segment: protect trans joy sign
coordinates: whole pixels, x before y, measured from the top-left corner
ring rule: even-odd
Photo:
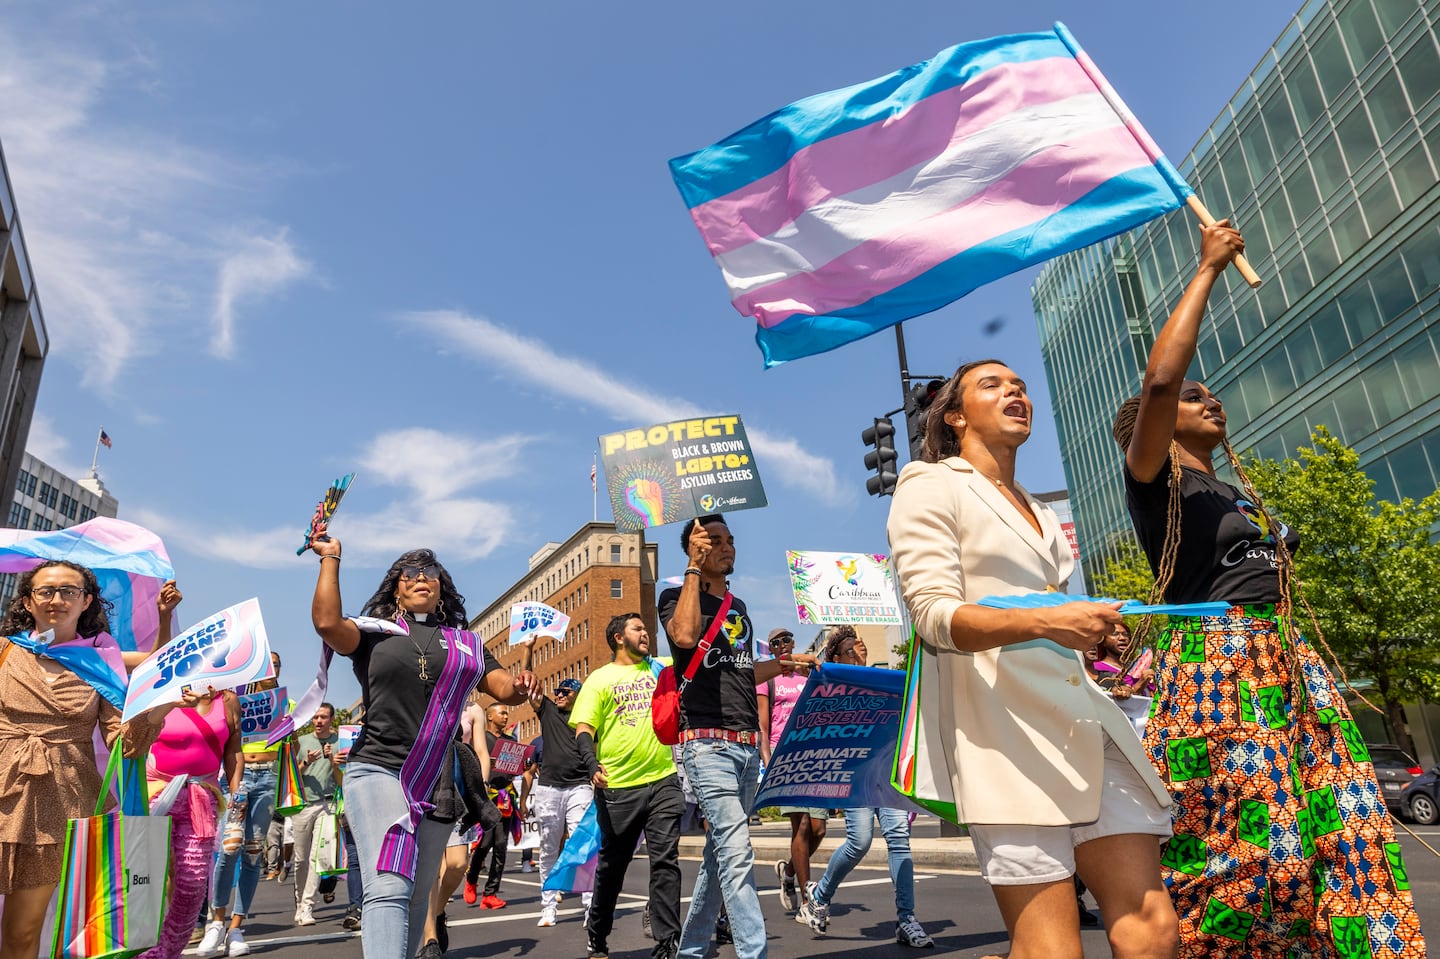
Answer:
[[[216,613],[187,630],[136,669],[131,677],[121,718],[125,721],[157,705],[180,701],[183,690],[210,687],[217,689],[235,688],[273,675],[268,641],[257,597]]]

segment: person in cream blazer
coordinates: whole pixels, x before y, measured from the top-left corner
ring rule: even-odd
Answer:
[[[962,365],[937,394],[927,418],[923,459],[901,471],[886,528],[896,573],[920,643],[916,665],[920,723],[915,748],[901,744],[902,777],[913,772],[914,794],[933,808],[953,806],[955,820],[969,824],[976,853],[1011,937],[1011,959],[1071,959],[1082,955],[1073,878],[1078,873],[1100,905],[1113,955],[1120,959],[1173,959],[1178,944],[1176,915],[1160,878],[1160,842],[1170,835],[1169,798],[1122,711],[1085,677],[1081,651],[1095,647],[1121,620],[1117,604],[1080,601],[1031,608],[999,609],[976,604],[986,596],[1064,590],[1075,563],[1055,515],[1015,482],[1016,451],[1029,437],[1032,408],[1023,380],[1003,363],[991,360]]]

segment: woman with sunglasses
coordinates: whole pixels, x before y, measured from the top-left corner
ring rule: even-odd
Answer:
[[[89,568],[66,561],[48,560],[19,576],[15,596],[6,607],[0,637],[0,894],[6,898],[0,925],[0,958],[35,959],[48,904],[59,881],[67,820],[92,816],[101,788],[92,736],[97,728],[111,749],[122,735],[121,713],[126,685],[122,653],[109,633],[110,603],[101,597],[96,577]],[[164,705],[123,726],[125,756],[144,756],[171,707]]]
[[[362,944],[366,959],[408,959],[415,955],[428,909],[430,891],[454,823],[464,813],[463,801],[455,785],[453,741],[470,693],[476,688],[498,700],[516,705],[526,698],[535,680],[528,670],[513,678],[485,648],[481,637],[467,631],[464,601],[448,573],[428,548],[409,551],[395,560],[357,618],[343,616],[339,583],[341,542],[326,535],[326,524],[319,523],[311,547],[319,556],[320,571],[312,604],[313,626],[329,648],[349,658],[362,691],[366,722],[349,755],[345,781],[346,812],[359,854],[364,890]]]

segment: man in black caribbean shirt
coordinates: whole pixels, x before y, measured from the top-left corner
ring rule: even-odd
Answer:
[[[704,959],[723,903],[728,912],[737,959],[762,959],[767,955],[766,934],[754,877],[754,855],[748,828],[749,812],[757,790],[759,769],[757,685],[797,666],[803,669],[816,663],[814,656],[794,655],[757,664],[753,660],[755,632],[744,603],[735,597],[702,662],[681,695],[681,747],[684,770],[709,825],[701,868],[680,942],[680,959]],[[668,637],[678,677],[682,677],[729,593],[726,578],[734,572],[735,542],[723,516],[713,514],[698,518],[683,529],[680,543],[689,561],[681,587],[668,589],[659,596],[659,616]]]

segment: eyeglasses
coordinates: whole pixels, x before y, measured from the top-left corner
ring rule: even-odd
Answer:
[[[438,566],[434,564],[430,564],[423,566],[405,566],[400,569],[400,579],[407,581],[415,581],[423,576],[428,581],[434,582],[438,580]]]
[[[30,595],[42,601],[50,601],[58,596],[62,601],[68,603],[76,600],[87,592],[83,587],[67,586],[56,587],[51,586],[31,587]]]

